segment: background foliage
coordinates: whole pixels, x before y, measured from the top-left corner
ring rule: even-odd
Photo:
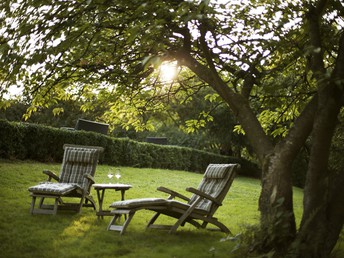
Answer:
[[[63,155],[63,144],[68,143],[72,144],[102,146],[105,150],[101,158],[101,162],[105,164],[120,166],[142,167],[175,169],[198,172],[204,172],[205,168],[211,163],[240,163],[242,166],[242,175],[246,175],[254,177],[259,177],[259,169],[252,163],[240,158],[225,156],[185,147],[159,145],[134,141],[127,138],[115,138],[96,133],[83,131],[71,131],[44,126],[26,123],[8,122],[4,120],[0,120],[0,157],[10,159],[28,159],[47,162],[61,162]]]
[[[123,128],[121,125],[110,123],[110,135],[116,137],[127,137],[134,140],[141,141],[145,141],[146,137],[166,137],[169,144],[193,148],[225,155],[237,156],[238,157],[242,156],[242,149],[247,146],[243,136],[233,132],[234,127],[236,123],[228,107],[222,103],[212,103],[204,99],[206,92],[193,96],[185,105],[166,104],[166,109],[147,116],[154,121],[154,130],[150,130],[136,131],[134,127]],[[66,100],[58,103],[47,108],[41,107],[25,121],[59,128],[62,127],[69,127],[74,128],[79,118],[95,121],[110,122],[103,120],[102,115],[107,111],[96,105],[95,110],[82,110],[83,101],[78,100]],[[22,121],[27,109],[30,105],[22,99],[11,99],[11,105],[5,109],[0,109],[0,119],[5,119],[9,121]],[[199,114],[204,110],[211,110],[207,115],[212,117],[212,122],[199,125],[202,118]],[[56,109],[61,110],[59,114],[53,113]]]

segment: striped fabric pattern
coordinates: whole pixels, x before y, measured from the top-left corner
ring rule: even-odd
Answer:
[[[84,176],[85,174],[94,175],[94,162],[96,162],[98,157],[96,149],[91,149],[70,147],[66,147],[65,150],[60,175],[60,183],[74,183],[79,185],[83,188],[87,187],[88,180]]]
[[[205,177],[211,179],[221,179],[225,178],[226,174],[228,173],[228,169],[226,168],[229,168],[228,164],[210,164],[207,168],[205,173],[204,176]]]
[[[110,207],[115,208],[134,208],[141,207],[147,205],[162,205],[167,203],[166,199],[160,198],[139,198],[137,199],[132,199],[128,200],[120,201],[113,202],[110,206]]]
[[[43,194],[62,195],[74,190],[74,189],[78,188],[78,184],[62,183],[44,182],[35,186],[29,187],[29,189],[28,190],[37,194],[41,193]]]
[[[203,179],[197,189],[208,194],[217,199],[228,184],[230,184],[229,180],[232,178],[232,173],[234,168],[237,164],[210,164],[207,168]],[[210,210],[212,202],[206,199],[202,199],[196,207],[199,209],[202,209],[208,211]],[[193,195],[190,199],[189,204],[191,204],[197,199],[198,195]]]

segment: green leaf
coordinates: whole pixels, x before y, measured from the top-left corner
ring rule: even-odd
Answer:
[[[240,134],[245,135],[245,131],[243,129],[241,125],[235,125],[233,131],[234,132],[238,134]]]
[[[60,107],[61,108],[54,108],[52,111],[54,116],[57,116],[64,112],[64,108]]]

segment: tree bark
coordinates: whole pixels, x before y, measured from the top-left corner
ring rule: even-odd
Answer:
[[[344,35],[342,35],[340,41],[338,54],[335,68],[333,72],[331,80],[327,86],[320,85],[318,110],[313,129],[311,154],[304,192],[304,210],[300,230],[295,242],[294,246],[299,246],[300,257],[329,257],[329,256],[337,241],[343,226],[344,218],[344,192],[342,189],[344,182],[344,171],[328,171],[328,163],[332,138],[337,122],[337,117],[344,102],[343,82],[344,76],[342,72],[344,68]]]
[[[282,141],[278,143],[274,149],[274,153],[266,157],[262,169],[262,189],[259,201],[259,207],[261,214],[261,223],[263,232],[269,232],[270,236],[262,246],[262,249],[277,248],[279,252],[285,252],[288,245],[294,238],[296,233],[296,227],[293,209],[292,188],[293,184],[291,174],[291,169],[293,161],[301,148],[304,144],[312,129],[315,111],[317,106],[317,97],[314,97],[308,104],[295,122],[293,128],[291,128],[286,138]]]
[[[297,247],[298,251],[294,250],[291,252],[298,253],[298,257],[329,257],[331,252],[337,241],[343,225],[344,215],[344,205],[343,201],[344,195],[341,189],[344,182],[344,176],[343,172],[337,174],[331,173],[328,169],[328,163],[332,137],[338,120],[337,119],[341,106],[341,102],[340,98],[343,93],[333,84],[326,88],[319,93],[319,99],[318,110],[313,129],[312,138],[312,143],[310,159],[304,191],[304,210],[300,229],[298,236],[294,242],[294,248]]]
[[[344,218],[344,192],[342,189],[344,181],[344,171],[329,171],[328,164],[332,139],[335,128],[338,122],[337,118],[343,103],[343,97],[344,93],[343,86],[344,74],[343,76],[344,62],[344,34],[342,34],[339,43],[339,47],[338,54],[333,72],[330,79],[325,79],[326,75],[319,55],[314,56],[312,65],[314,74],[318,81],[319,96],[317,113],[314,122],[312,137],[312,144],[309,164],[304,192],[304,210],[300,228],[298,235],[293,244],[290,252],[299,257],[329,257],[337,241],[343,226]],[[323,10],[326,6],[327,0],[318,1],[318,6],[309,9],[308,19],[310,26],[310,35],[312,46],[321,47],[321,37],[319,21]]]
[[[280,251],[284,250],[286,245],[293,240],[296,232],[295,218],[293,211],[292,186],[291,171],[291,165],[293,160],[286,155],[284,150],[277,151],[270,156],[266,158],[262,171],[263,175],[262,182],[262,189],[259,201],[259,207],[261,214],[261,228],[265,237],[261,245],[261,251],[269,250],[274,247]]]

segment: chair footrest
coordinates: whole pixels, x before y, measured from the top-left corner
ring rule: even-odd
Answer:
[[[54,209],[54,205],[52,205],[42,204],[39,208],[39,209],[44,210],[53,210]]]
[[[122,231],[123,227],[124,226],[118,225],[110,225],[108,228],[109,231]]]

